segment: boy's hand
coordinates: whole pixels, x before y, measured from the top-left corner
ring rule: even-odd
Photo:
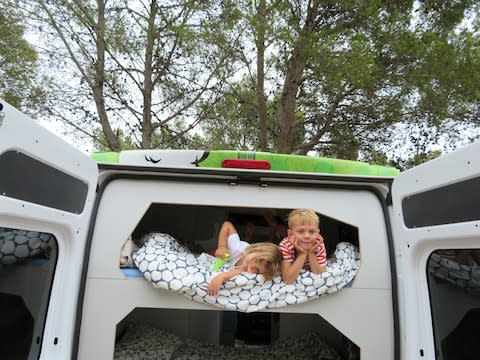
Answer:
[[[298,255],[299,254],[307,253],[307,251],[300,245],[299,241],[296,237],[292,235],[292,236],[290,239],[290,241],[293,245]]]
[[[207,294],[211,296],[214,296],[218,294],[219,290],[222,285],[224,280],[222,274],[218,274],[220,275],[215,276],[210,282],[207,288]]]
[[[317,233],[314,237],[314,245],[310,248],[309,252],[315,253],[320,250],[320,247],[323,246],[324,242],[324,239],[321,234]]]
[[[324,243],[324,239],[322,235],[320,233],[316,233],[318,234],[315,234],[314,239],[319,242],[319,245],[322,245]]]
[[[227,247],[223,246],[219,247],[215,250],[215,257],[222,258],[224,258],[226,253],[228,253],[229,252]]]

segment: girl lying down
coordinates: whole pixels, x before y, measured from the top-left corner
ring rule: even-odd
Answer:
[[[218,238],[218,246],[215,252],[215,256],[221,258],[231,258],[234,268],[230,270],[220,273],[211,280],[207,288],[207,293],[211,296],[217,295],[221,286],[228,280],[244,272],[263,275],[266,280],[272,280],[279,272],[282,259],[282,255],[278,246],[272,243],[262,243],[250,244],[240,240],[238,233],[232,223],[225,221],[221,227]]]

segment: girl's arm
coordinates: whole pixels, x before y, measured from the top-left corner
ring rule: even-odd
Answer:
[[[232,278],[237,275],[241,274],[244,270],[241,268],[236,268],[219,274],[212,279],[209,284],[207,288],[207,291],[208,295],[213,296],[218,294],[220,288],[223,284],[226,281]]]
[[[228,221],[225,221],[222,225],[222,226],[219,232],[217,242],[217,248],[215,251],[215,256],[220,258],[224,258],[225,254],[229,252],[228,245],[228,238],[233,232],[237,232],[236,231],[234,227],[233,224]]]

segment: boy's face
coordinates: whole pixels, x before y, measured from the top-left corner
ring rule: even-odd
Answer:
[[[301,247],[306,250],[310,250],[315,243],[316,239],[315,235],[319,233],[319,229],[316,225],[312,224],[299,224],[301,225],[296,225],[292,227],[293,228],[288,230],[288,234],[291,241],[296,239]]]

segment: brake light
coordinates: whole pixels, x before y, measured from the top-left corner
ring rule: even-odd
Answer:
[[[257,169],[270,170],[271,168],[269,161],[265,160],[254,160],[234,159],[224,159],[222,162],[222,167],[225,168],[234,168],[253,169]]]

